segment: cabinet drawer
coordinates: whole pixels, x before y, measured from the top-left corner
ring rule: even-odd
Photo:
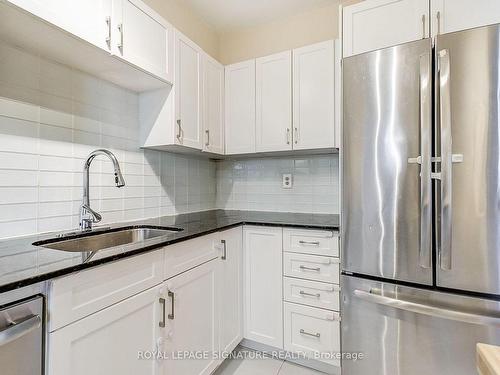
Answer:
[[[284,289],[283,295],[285,301],[298,303],[325,309],[339,311],[339,295],[340,287],[336,285],[319,282],[300,279],[285,277],[283,281]]]
[[[328,256],[339,257],[339,246],[338,235],[332,231],[305,230],[289,229],[285,228],[283,232],[284,238],[284,251]]]
[[[306,279],[331,283],[339,284],[339,259],[337,258],[291,253],[284,253],[284,275],[287,276],[296,277]]]
[[[49,331],[53,331],[68,324],[114,304],[162,282],[164,277],[163,268],[163,249],[149,253],[143,254],[83,271],[56,279],[50,282],[49,297]]]
[[[332,365],[339,366],[341,361],[331,358],[330,353],[340,353],[340,316],[337,312],[326,311],[321,309],[284,302],[284,350],[291,352],[298,352],[305,353],[315,359]],[[322,356],[318,356],[322,353],[326,353]]]
[[[165,248],[165,275],[167,279],[186,271],[199,265],[215,258],[219,255],[218,244],[218,234],[214,233],[175,244]]]

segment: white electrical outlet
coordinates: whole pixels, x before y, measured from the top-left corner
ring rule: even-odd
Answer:
[[[292,174],[283,174],[282,177],[282,188],[287,189],[291,189],[292,187]]]

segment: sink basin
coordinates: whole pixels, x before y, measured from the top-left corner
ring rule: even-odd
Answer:
[[[135,227],[113,228],[105,231],[73,234],[65,238],[57,238],[40,241],[33,243],[33,245],[68,252],[93,252],[117,246],[132,244],[157,237],[181,231],[182,229],[178,228],[150,226],[135,226]]]

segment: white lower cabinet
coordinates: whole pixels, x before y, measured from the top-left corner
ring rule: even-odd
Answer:
[[[339,303],[340,287],[334,284],[312,281],[289,277],[284,277],[284,299],[285,301],[297,303],[325,309],[339,311]]]
[[[219,326],[220,330],[220,350],[223,354],[231,352],[239,343],[243,337],[243,274],[242,251],[242,240],[243,238],[242,227],[237,227],[220,233],[222,252],[220,259],[220,273],[221,275],[219,292],[220,300],[220,322]]]
[[[167,297],[165,304],[165,337],[163,350],[169,357],[164,363],[163,374],[168,375],[172,374],[195,375],[210,374],[220,363],[214,355],[218,352],[219,342],[218,287],[218,272],[219,260],[215,259],[174,277],[165,282]],[[200,359],[193,357],[201,355]]]
[[[258,227],[249,226],[244,228],[244,308],[245,312],[244,319],[244,337],[259,343],[283,349],[282,296],[282,228]]]
[[[67,326],[50,333],[48,337],[49,347],[48,374],[53,375],[105,375],[114,374],[127,375],[148,374],[155,375],[160,374],[161,361],[141,359],[141,352],[157,350],[159,341],[162,333],[159,324],[162,318],[159,300],[161,296],[161,286],[156,286]]]
[[[284,345],[285,351],[299,353],[328,367],[328,372],[340,373],[340,361],[338,357],[340,352],[340,315],[339,311],[340,299],[340,260],[338,256],[338,235],[332,231],[302,230],[294,228],[285,228],[283,232],[284,244],[283,263]]]
[[[339,313],[322,309],[285,302],[284,305],[284,349],[291,352],[299,352],[307,354],[311,358],[337,366],[340,366],[340,361],[335,357],[340,351],[340,317]]]
[[[338,258],[320,256],[305,254],[300,254],[285,252],[284,255],[284,276],[294,277],[330,283],[338,283],[340,272],[340,262]]]

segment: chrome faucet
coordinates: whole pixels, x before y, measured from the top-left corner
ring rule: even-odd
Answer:
[[[83,201],[80,210],[80,229],[83,231],[88,231],[92,229],[92,224],[100,222],[102,218],[102,216],[90,207],[89,182],[89,170],[92,162],[96,156],[103,155],[107,156],[113,163],[115,179],[115,183],[118,188],[125,186],[125,182],[121,172],[119,164],[117,159],[113,153],[104,149],[99,149],[92,152],[87,158],[84,164],[83,177]]]

